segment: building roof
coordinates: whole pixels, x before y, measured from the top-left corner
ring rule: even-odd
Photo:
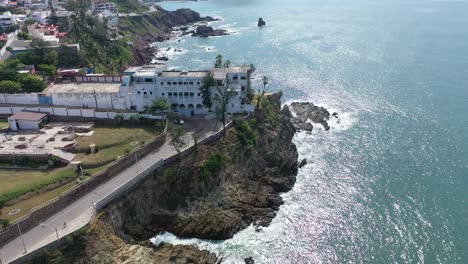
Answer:
[[[46,89],[44,92],[48,94],[55,93],[95,93],[93,92],[100,93],[118,93],[119,91],[120,83],[62,83],[58,84],[55,84]]]
[[[158,77],[196,77],[201,78],[206,76],[208,72],[209,71],[163,71],[158,74]]]
[[[47,115],[46,113],[28,112],[18,112],[16,113],[10,117],[11,119],[29,121],[39,121],[46,117]]]

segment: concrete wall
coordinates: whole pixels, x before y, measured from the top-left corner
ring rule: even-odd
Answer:
[[[18,112],[24,111],[41,112],[50,114],[51,116],[60,117],[67,117],[71,118],[76,117],[81,117],[86,119],[89,121],[94,121],[91,119],[114,119],[118,112],[122,114],[126,120],[130,119],[133,116],[138,116],[138,113],[134,112],[125,112],[103,111],[96,111],[95,109],[83,108],[76,108],[54,107],[38,107],[16,106],[0,106],[0,115],[11,115]],[[145,118],[156,120],[160,120],[164,119],[163,116],[156,116],[144,114],[145,115],[139,115]],[[67,121],[64,118],[63,121]],[[81,121],[79,120],[73,120],[76,121]]]
[[[40,104],[39,103],[38,95],[37,93],[33,93],[29,94],[25,93],[23,94],[0,94],[0,103],[11,104],[36,105]]]

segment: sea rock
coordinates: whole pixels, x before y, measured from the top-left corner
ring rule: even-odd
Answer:
[[[297,130],[301,130],[312,131],[312,125],[310,122],[321,124],[327,132],[330,128],[328,122],[331,116],[327,109],[320,107],[316,106],[312,103],[306,102],[295,102],[290,104],[290,108],[295,114],[292,121]]]
[[[260,17],[258,20],[258,27],[262,27],[266,25],[266,23],[263,19],[263,18]]]
[[[300,163],[298,167],[301,168],[305,166],[306,164],[307,166],[307,159],[304,158]]]
[[[199,37],[204,37],[219,36],[228,35],[228,33],[226,30],[220,29],[213,29],[211,26],[201,25],[197,27],[194,34],[192,34],[192,36]]]
[[[253,258],[251,257],[246,258],[244,259],[245,263],[246,264],[254,264],[255,262]]]

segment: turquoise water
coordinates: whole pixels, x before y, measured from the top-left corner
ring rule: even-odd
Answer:
[[[390,0],[379,1],[321,0],[251,0],[212,0],[205,2],[162,3],[163,7],[173,10],[182,7],[189,7],[206,15],[221,16],[223,21],[211,25],[234,31],[232,36],[198,39],[189,37],[158,45],[162,47],[181,48],[184,52],[173,56],[168,65],[175,68],[193,69],[209,67],[217,54],[222,54],[234,63],[253,63],[257,65],[257,76],[266,75],[271,79],[270,90],[284,90],[286,100],[307,100],[341,113],[342,123],[332,123],[332,130],[327,133],[317,128],[312,135],[297,134],[294,140],[298,146],[301,158],[306,158],[310,163],[300,171],[294,189],[283,196],[285,202],[271,226],[257,233],[251,226],[229,240],[218,242],[194,240],[179,240],[169,234],[160,238],[176,243],[194,243],[224,257],[226,263],[237,263],[250,255],[259,263],[468,263],[468,1]],[[266,20],[268,26],[258,30],[256,23],[259,16]]]

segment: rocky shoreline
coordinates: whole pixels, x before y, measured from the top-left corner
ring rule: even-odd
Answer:
[[[221,29],[214,29],[206,24],[220,20],[209,16],[203,17],[197,12],[190,9],[184,8],[173,11],[168,11],[158,6],[155,6],[155,11],[138,16],[132,17],[125,17],[121,19],[122,21],[119,26],[120,35],[125,36],[130,36],[133,40],[134,65],[140,65],[153,62],[156,56],[156,62],[166,61],[169,59],[165,51],[159,49],[154,43],[166,41],[188,35],[195,37],[207,37],[229,35],[228,31]]]

